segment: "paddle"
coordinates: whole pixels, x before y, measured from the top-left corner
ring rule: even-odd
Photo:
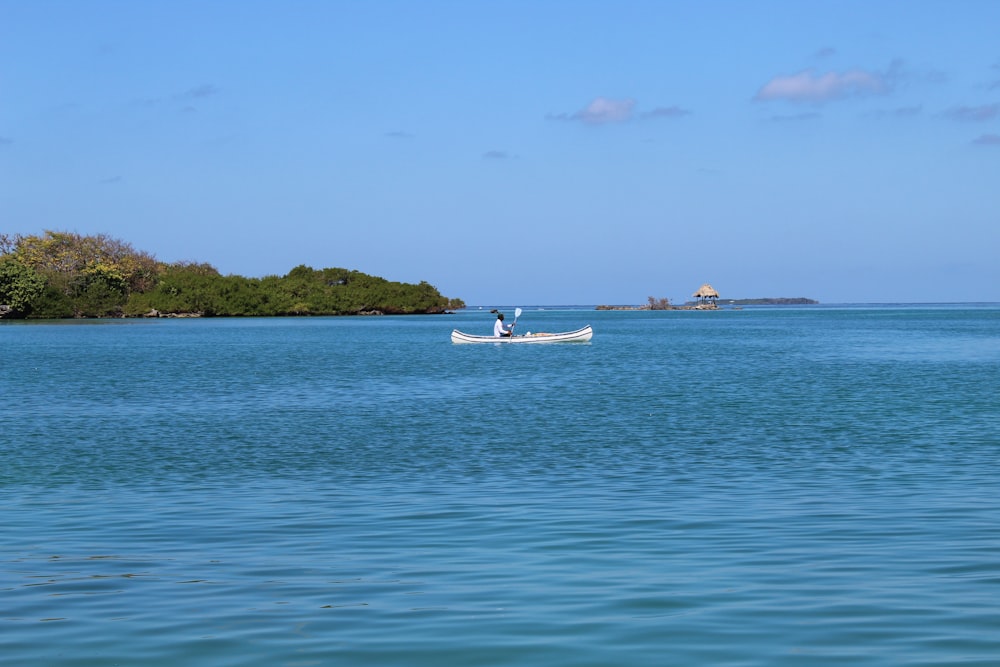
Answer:
[[[511,327],[511,337],[513,337],[514,333],[514,328],[516,325],[518,317],[520,316],[522,312],[521,308],[517,307],[516,309],[515,307],[515,317],[514,322]]]

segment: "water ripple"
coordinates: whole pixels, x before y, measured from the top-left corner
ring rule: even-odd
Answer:
[[[598,332],[589,346],[452,346],[441,331],[469,327],[469,317],[149,322],[107,326],[3,326],[9,356],[0,391],[19,400],[0,442],[0,596],[0,653],[17,664],[272,665],[378,664],[433,665],[992,665],[999,662],[1000,502],[995,491],[1000,425],[996,319],[988,309],[792,310],[715,313],[585,313]],[[537,329],[565,329],[580,312],[532,313]]]

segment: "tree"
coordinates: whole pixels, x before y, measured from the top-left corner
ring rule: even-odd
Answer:
[[[32,303],[38,299],[44,291],[46,283],[44,279],[31,268],[25,265],[10,255],[0,256],[0,304],[8,306],[15,315],[24,315],[31,311]]]
[[[15,238],[13,254],[23,263],[41,274],[86,275],[122,285],[124,293],[149,290],[156,282],[157,262],[151,255],[136,250],[129,244],[103,234],[86,236],[75,233],[46,230],[42,236],[20,236]],[[84,290],[90,284],[84,281]]]
[[[651,310],[670,310],[672,307],[668,298],[656,298],[652,296],[648,296],[648,308]]]
[[[11,254],[15,250],[19,237],[18,235],[11,236],[11,235],[0,233],[0,256]]]
[[[157,263],[151,255],[136,250],[129,244],[106,235],[86,236],[75,233],[46,230],[42,236],[3,236],[0,240],[0,248],[5,254],[31,270],[43,280],[44,290],[34,295],[35,307],[31,309],[36,317],[96,317],[121,315],[129,294],[150,289],[157,283]]]

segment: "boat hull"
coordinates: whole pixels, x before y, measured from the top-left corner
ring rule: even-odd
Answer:
[[[559,343],[582,343],[589,342],[593,335],[592,327],[588,325],[580,329],[572,332],[534,334],[508,337],[483,336],[467,334],[454,329],[451,335],[451,341],[458,344],[475,343],[510,344],[536,344]]]

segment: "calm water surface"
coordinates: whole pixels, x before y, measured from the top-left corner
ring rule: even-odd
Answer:
[[[5,664],[41,666],[564,665],[998,665],[1000,653],[1000,306],[753,308],[716,312],[599,312],[588,309],[524,310],[520,330],[559,331],[594,325],[593,343],[549,346],[451,345],[450,329],[488,334],[493,317],[483,311],[426,317],[0,323],[0,654]]]

